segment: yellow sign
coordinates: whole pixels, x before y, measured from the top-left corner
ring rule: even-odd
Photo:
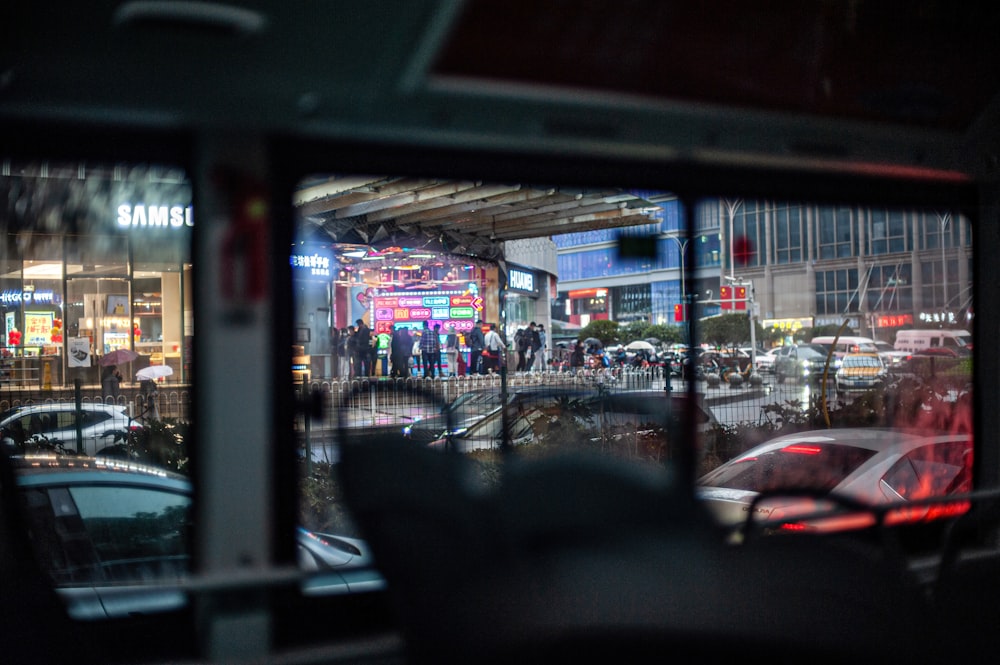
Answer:
[[[50,343],[51,330],[53,326],[53,313],[34,313],[26,312],[24,316],[25,322],[24,338],[23,342],[25,346],[44,345]]]

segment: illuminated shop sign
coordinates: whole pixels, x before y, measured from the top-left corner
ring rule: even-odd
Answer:
[[[902,314],[888,315],[874,314],[872,317],[872,326],[882,328],[895,328],[913,324],[913,316],[910,314]]]
[[[934,311],[929,312],[920,312],[918,318],[921,323],[938,325],[939,324],[953,324],[957,323],[957,318],[955,313],[950,311],[946,312]]]
[[[51,304],[55,302],[55,295],[53,291],[49,290],[36,291],[24,290],[8,290],[0,291],[0,304],[17,304],[21,303],[30,304],[34,303]]]
[[[374,330],[376,334],[391,333],[395,326],[402,325],[413,328],[421,328],[425,320],[432,329],[435,324],[440,324],[442,334],[446,333],[452,323],[458,333],[471,331],[479,314],[483,308],[483,300],[480,296],[458,291],[451,292],[438,291],[422,294],[392,295],[375,296],[373,304]]]
[[[535,282],[533,273],[510,268],[508,278],[508,287],[514,289],[524,291],[535,292]]]
[[[317,253],[309,254],[301,254],[293,253],[290,259],[291,267],[299,274],[305,274],[315,277],[332,277],[332,261],[330,257],[321,255]]]
[[[117,213],[117,225],[122,228],[177,228],[193,226],[193,209],[192,205],[182,206],[150,205],[139,203],[135,204],[123,203],[118,206]]]
[[[766,319],[762,321],[762,327],[769,329],[779,330],[787,332],[795,332],[805,328],[809,328],[813,327],[813,322],[812,318],[785,318],[783,319]]]

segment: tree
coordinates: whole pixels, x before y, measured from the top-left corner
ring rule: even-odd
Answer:
[[[619,327],[619,323],[609,320],[594,320],[579,331],[578,340],[582,340],[593,337],[601,341],[604,346],[608,346],[614,344],[618,341]]]
[[[635,321],[624,325],[620,325],[617,336],[622,343],[626,343],[637,340],[643,339],[649,336],[646,331],[651,326],[645,321]]]
[[[643,334],[643,338],[654,337],[660,339],[662,343],[668,344],[684,342],[686,339],[687,328],[684,326],[655,324],[647,327]]]
[[[749,321],[746,314],[724,314],[701,320],[699,327],[700,335],[704,341],[717,346],[728,347],[738,346],[749,340],[750,336]]]

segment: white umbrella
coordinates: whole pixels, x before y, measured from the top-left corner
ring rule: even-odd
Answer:
[[[638,340],[631,342],[625,346],[625,350],[637,351],[641,350],[650,351],[650,352],[655,351],[655,347],[647,341],[641,340]]]
[[[154,380],[174,374],[172,368],[166,365],[152,365],[138,371],[136,374],[136,378],[142,380]]]

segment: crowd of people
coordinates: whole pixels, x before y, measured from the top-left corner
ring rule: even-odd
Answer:
[[[481,318],[468,333],[460,334],[452,323],[444,333],[440,324],[424,321],[420,329],[414,330],[406,326],[397,326],[392,333],[375,334],[363,319],[357,319],[353,325],[335,331],[332,344],[336,358],[335,373],[339,378],[355,378],[381,376],[400,378],[419,376],[428,378],[496,373],[508,362],[508,351],[512,352],[513,371],[542,371],[550,368],[544,325],[533,322],[517,330],[510,345],[494,323],[486,324]]]

